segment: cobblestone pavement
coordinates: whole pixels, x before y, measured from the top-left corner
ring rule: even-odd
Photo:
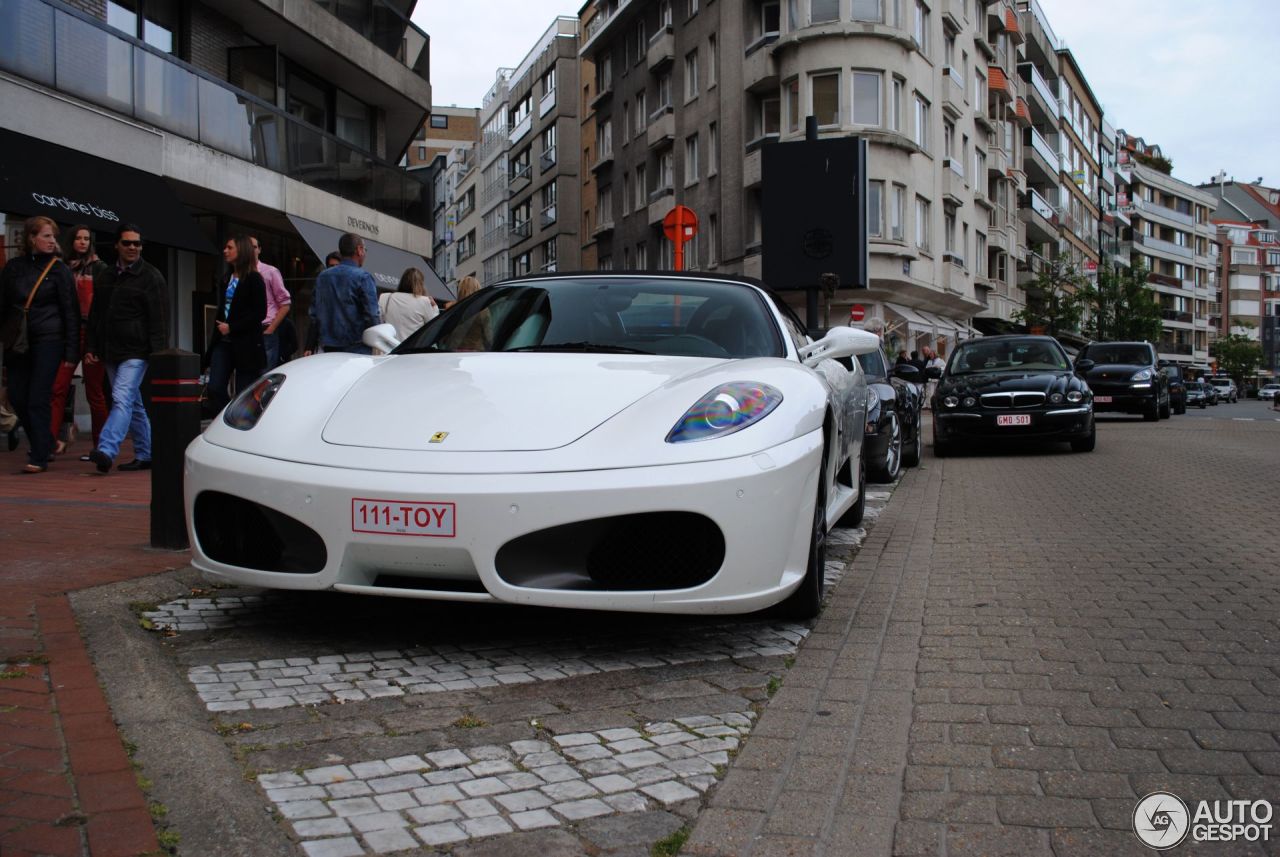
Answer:
[[[1132,834],[1131,819],[1138,797],[1160,789],[1186,800],[1280,800],[1280,548],[1273,521],[1280,499],[1280,429],[1273,422],[1175,419],[1153,425],[1122,419],[1100,420],[1097,452],[990,450],[938,461],[908,473],[734,764],[698,820],[685,851],[699,855],[849,854],[884,855],[1102,855],[1150,853]],[[1186,843],[1171,853],[1277,853],[1276,827],[1268,844]]]

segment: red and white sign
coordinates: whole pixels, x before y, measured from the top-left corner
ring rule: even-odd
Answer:
[[[1010,415],[998,415],[996,419],[997,426],[1027,426],[1031,425],[1031,416],[1028,414],[1014,414]]]
[[[860,322],[864,320],[865,316],[865,307],[860,304],[853,304],[850,310],[850,322]]]
[[[440,538],[452,538],[456,536],[456,508],[453,502],[426,502],[363,498],[353,498],[351,509],[351,526],[353,532]]]
[[[1092,273],[1096,272],[1098,268],[1098,263],[1093,260],[1087,260],[1085,264],[1085,268],[1087,272]]]

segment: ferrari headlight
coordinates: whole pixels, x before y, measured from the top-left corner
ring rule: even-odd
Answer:
[[[733,433],[754,423],[766,416],[783,401],[781,391],[767,385],[748,382],[732,382],[715,388],[700,399],[683,415],[666,437],[666,441],[672,443],[710,439]]]
[[[1143,369],[1134,374],[1131,379],[1133,381],[1148,381],[1152,379],[1153,375],[1152,371],[1149,369]]]
[[[1072,390],[1067,393],[1066,396],[1067,401],[1073,403],[1079,403],[1084,399],[1084,395],[1080,391]]]
[[[1059,404],[1064,401],[1064,397],[1062,393],[1054,392],[1049,397],[1049,401],[1054,404]]]
[[[236,398],[224,411],[223,420],[230,427],[246,431],[252,429],[257,423],[271,401],[284,383],[286,375],[281,374],[271,374],[260,379]]]
[[[958,407],[959,401],[955,395],[948,395],[943,400],[944,407],[953,408]]]

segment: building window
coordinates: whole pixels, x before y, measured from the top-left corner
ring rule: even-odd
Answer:
[[[688,0],[688,11],[687,15],[691,18],[697,14],[699,10],[699,0]]]
[[[697,97],[699,93],[699,86],[698,51],[695,49],[685,56],[685,98],[686,102],[691,100]]]
[[[985,113],[987,104],[987,85],[985,76],[975,68],[974,79],[974,88],[973,99],[974,109],[980,113]]]
[[[554,65],[540,78],[540,96],[545,97],[555,92],[556,86],[556,70]]]
[[[647,35],[644,20],[639,19],[634,32],[635,38],[636,63],[645,61],[647,54]]]
[[[668,72],[661,75],[658,79],[657,89],[658,99],[658,106],[655,112],[659,112],[671,107],[671,74]]]
[[[776,135],[780,133],[781,125],[781,103],[779,98],[767,98],[760,102],[758,137],[766,135]]]
[[[607,225],[612,226],[614,222],[614,215],[612,199],[612,189],[611,185],[607,185],[598,189],[597,196],[597,220],[599,225],[603,226]]]
[[[597,57],[596,64],[596,86],[597,93],[603,93],[612,90],[612,69],[611,54],[608,52],[604,52]]]
[[[792,132],[798,131],[800,126],[800,103],[799,83],[798,79],[793,79],[785,84],[785,91],[787,103],[787,131]]]
[[[554,238],[545,242],[542,246],[542,255],[543,259],[542,270],[549,272],[556,270],[557,258],[557,242]]]
[[[512,276],[518,277],[531,273],[531,263],[532,261],[530,252],[525,252],[518,255],[512,259],[511,266]]]
[[[634,207],[634,195],[633,176],[629,171],[623,174],[623,183],[622,212],[624,217],[632,211]]]
[[[915,203],[915,245],[920,250],[927,253],[930,249],[930,232],[929,225],[931,214],[931,202],[917,195]]]
[[[853,21],[874,22],[883,22],[881,0],[852,0],[852,17]]]
[[[956,251],[956,218],[954,210],[949,207],[944,207],[944,251],[954,254]]]
[[[890,239],[897,241],[905,241],[905,202],[907,193],[906,186],[895,184],[893,188],[893,197],[890,209]]]
[[[635,265],[637,270],[644,270],[648,268],[647,251],[647,246],[645,242],[640,242],[636,245],[635,256]]]
[[[950,120],[944,120],[944,147],[943,154],[945,158],[954,158],[955,132],[955,126]]]
[[[814,24],[830,22],[839,20],[839,0],[810,0],[810,23]]]
[[[916,14],[914,36],[921,52],[927,55],[929,51],[930,11],[927,5],[921,0],[916,0],[915,8]]]
[[[1274,251],[1267,251],[1267,266],[1280,266],[1280,252]]]
[[[643,164],[638,164],[635,170],[635,180],[636,192],[635,205],[637,211],[646,207],[648,191],[647,183],[646,166]]]
[[[708,39],[708,57],[707,88],[709,89],[715,86],[718,81],[718,43],[716,35],[712,34]]]
[[[976,191],[982,193],[986,172],[986,153],[978,146],[974,146],[974,166],[973,183]]]
[[[922,151],[929,152],[928,142],[929,134],[929,120],[930,104],[917,92],[914,99],[915,114],[914,141]]]
[[[603,271],[609,271],[613,269],[612,258],[610,255],[603,255],[598,261],[597,269]]]
[[[672,9],[670,0],[660,0],[659,7],[659,19],[658,23],[659,29],[668,28],[672,27]]]
[[[699,178],[699,154],[698,135],[694,134],[686,138],[685,143],[685,185],[688,186],[697,182]]]
[[[638,136],[644,133],[647,127],[646,94],[642,89],[637,95],[635,101],[635,135]]]
[[[903,102],[905,86],[905,80],[896,76],[892,79],[892,90],[889,105],[889,129],[902,133],[903,127]]]
[[[417,148],[417,156],[419,160],[425,160],[427,156],[427,149],[425,145],[419,145]]]
[[[719,254],[718,221],[718,215],[713,213],[708,216],[708,224],[706,232],[707,248],[707,258],[706,263],[708,268],[713,268],[718,264]]]
[[[979,231],[975,231],[975,245],[974,272],[976,277],[985,278],[987,271],[987,239],[985,234]]]
[[[840,124],[839,100],[839,75],[835,73],[811,74],[811,87],[812,113],[816,118],[819,126],[836,126]]]
[[[873,72],[855,71],[853,75],[853,123],[865,125],[881,125],[881,90],[882,74]]]
[[[1249,249],[1233,248],[1231,252],[1231,264],[1246,264],[1250,265],[1257,264],[1257,254],[1255,250]]]
[[[873,237],[883,237],[884,223],[884,215],[883,211],[885,182],[881,180],[868,181],[867,220],[868,234]]]
[[[712,121],[709,126],[707,161],[707,175],[712,176],[718,173],[718,124]]]
[[[174,33],[178,31],[178,5],[170,0],[148,0],[141,6],[134,0],[107,0],[107,23],[109,27],[120,31],[166,53],[176,53],[176,47]]]
[[[623,121],[622,127],[623,137],[623,146],[627,145],[634,135],[633,130],[634,126],[633,113],[634,106],[632,102],[628,100],[623,105],[622,115]]]
[[[605,119],[601,125],[597,128],[597,162],[603,162],[613,157],[613,140],[611,119]]]
[[[429,119],[430,127],[436,129],[448,129],[448,116],[441,114],[432,114]]]
[[[671,149],[669,148],[659,156],[658,163],[659,179],[658,190],[664,190],[673,188],[673,157]]]
[[[557,185],[554,180],[546,185],[541,190],[541,211],[543,218],[543,226],[548,225],[556,220],[557,216],[556,206],[557,200]]]

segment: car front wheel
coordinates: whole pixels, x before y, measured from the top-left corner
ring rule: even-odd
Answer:
[[[1091,425],[1090,433],[1083,437],[1071,439],[1070,443],[1071,447],[1074,452],[1092,452],[1096,446],[1096,424]]]
[[[871,477],[874,481],[884,483],[893,482],[898,476],[900,472],[902,459],[902,436],[901,425],[898,414],[894,411],[890,413],[887,430],[889,437],[883,458],[878,462],[872,470]]]
[[[819,483],[815,504],[805,575],[798,588],[779,605],[776,612],[783,617],[796,620],[806,620],[815,617],[820,610],[824,590],[826,557],[826,540],[827,532],[825,516],[826,495],[825,488],[825,465],[819,472]]]
[[[914,427],[913,440],[910,445],[904,447],[902,455],[902,466],[913,467],[919,464],[923,455],[923,429],[921,417],[917,414]]]

